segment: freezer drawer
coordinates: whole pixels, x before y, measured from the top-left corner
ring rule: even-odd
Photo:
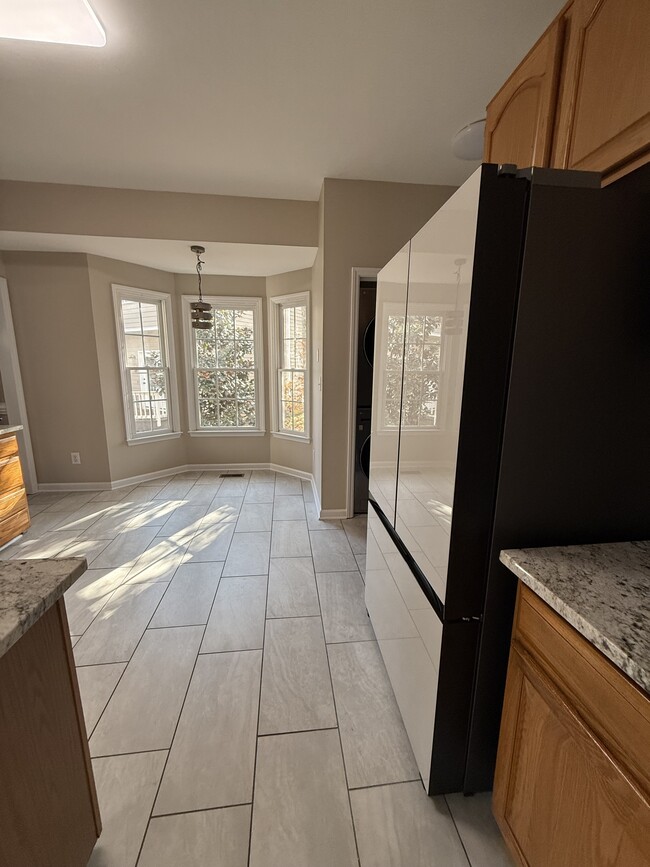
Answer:
[[[366,572],[366,605],[425,788],[429,787],[439,663],[442,639],[442,624],[392,539],[384,527],[371,504],[369,508]]]

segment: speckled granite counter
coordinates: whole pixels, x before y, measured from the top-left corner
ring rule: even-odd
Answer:
[[[0,426],[0,437],[6,436],[13,433],[23,430],[23,425],[15,425],[13,426]]]
[[[650,693],[650,541],[508,550],[501,552],[500,560],[521,580],[643,689]]]
[[[0,657],[6,653],[18,640],[63,594],[87,568],[86,560],[82,558],[26,560],[3,561],[0,565]]]

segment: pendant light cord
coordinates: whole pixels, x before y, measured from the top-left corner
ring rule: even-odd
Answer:
[[[196,268],[198,280],[198,289],[199,301],[202,302],[203,301],[202,294],[202,268],[205,262],[200,258],[201,254],[196,252],[197,260]]]

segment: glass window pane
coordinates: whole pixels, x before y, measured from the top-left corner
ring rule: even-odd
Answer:
[[[235,345],[233,341],[229,341],[219,340],[217,343],[217,363],[219,368],[231,368],[235,367],[235,362],[236,358],[235,353]]]
[[[218,424],[217,403],[216,398],[211,398],[205,397],[199,399],[199,423],[200,427],[216,427]]]
[[[424,334],[425,342],[439,341],[440,339],[442,327],[442,316],[427,316],[425,322]]]
[[[125,333],[136,334],[141,334],[142,330],[140,314],[140,306],[139,302],[125,299],[122,299],[121,304],[122,320]]]
[[[243,371],[238,371],[236,374],[237,390],[237,398],[241,400],[254,400],[255,396],[255,376],[253,372]]]
[[[287,401],[293,400],[293,390],[292,371],[281,371],[281,399]]]
[[[439,369],[440,363],[440,344],[426,344],[423,348],[422,363],[422,368],[426,370],[432,370]]]
[[[234,317],[235,337],[238,339],[249,340],[253,340],[253,310],[234,310]]]
[[[283,339],[292,339],[294,336],[294,327],[293,308],[282,308],[282,323]]]
[[[143,401],[149,399],[149,393],[148,374],[146,370],[129,370],[129,376],[132,396],[135,401]]]
[[[129,367],[135,367],[143,365],[145,362],[143,342],[142,336],[138,334],[125,333],[125,343],[126,365]]]
[[[242,427],[255,427],[256,423],[255,406],[255,402],[252,400],[246,400],[238,402],[238,425]]]
[[[219,340],[225,339],[226,340],[234,338],[234,312],[230,309],[214,309],[214,322],[216,337]]]
[[[282,430],[293,430],[293,404],[289,401],[282,401],[281,405],[282,409]]]
[[[294,308],[295,314],[295,337],[301,339],[306,339],[307,335],[307,308],[304,306],[298,306]]]
[[[306,355],[307,349],[307,343],[306,339],[300,338],[295,341],[295,358],[294,367],[301,369],[305,369],[307,366],[307,359]]]
[[[233,371],[222,371],[217,374],[217,381],[218,397],[221,398],[234,399],[236,396],[236,373]]]
[[[235,363],[238,368],[252,368],[254,365],[254,345],[252,340],[238,340],[236,345],[235,354]]]
[[[163,362],[161,344],[160,338],[147,335],[145,335],[144,340],[145,360],[145,364],[150,367],[161,367]]]
[[[168,390],[167,385],[167,373],[163,370],[149,370],[149,387],[152,399],[159,399],[166,398]]]
[[[216,399],[217,390],[216,385],[216,373],[200,370],[202,371],[197,371],[197,387],[199,400]]]
[[[297,432],[305,432],[305,409],[304,402],[293,402],[293,420],[294,430]]]
[[[237,404],[235,400],[219,400],[218,403],[220,426],[229,427],[237,426]]]
[[[150,409],[145,413],[136,413],[135,418],[135,429],[136,433],[144,433],[152,431],[152,421],[150,415]],[[148,403],[142,406],[150,407]]]
[[[294,365],[294,355],[295,351],[294,346],[294,340],[285,338],[282,345],[282,367],[287,368],[292,368]]]
[[[305,374],[301,372],[293,372],[293,398],[294,402],[300,402],[304,403]]]
[[[195,335],[196,361],[198,367],[206,368],[207,367],[216,367],[216,348],[212,334],[208,332],[209,338],[204,332],[196,330]]]
[[[415,343],[407,343],[405,357],[405,370],[420,370],[422,367],[422,344],[419,342]]]
[[[160,336],[160,307],[159,303],[151,304],[153,303],[140,302],[140,311],[142,323],[142,330],[144,335],[149,336]]]
[[[168,410],[168,404],[166,400],[156,400],[151,402],[151,410],[153,429],[156,430],[165,430],[169,429],[170,425]]]

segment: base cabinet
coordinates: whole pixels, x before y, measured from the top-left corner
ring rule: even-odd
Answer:
[[[527,588],[520,586],[506,690],[493,799],[494,814],[517,865],[529,867],[644,867],[650,866],[650,791],[648,787],[650,740],[650,702],[645,694]]]

